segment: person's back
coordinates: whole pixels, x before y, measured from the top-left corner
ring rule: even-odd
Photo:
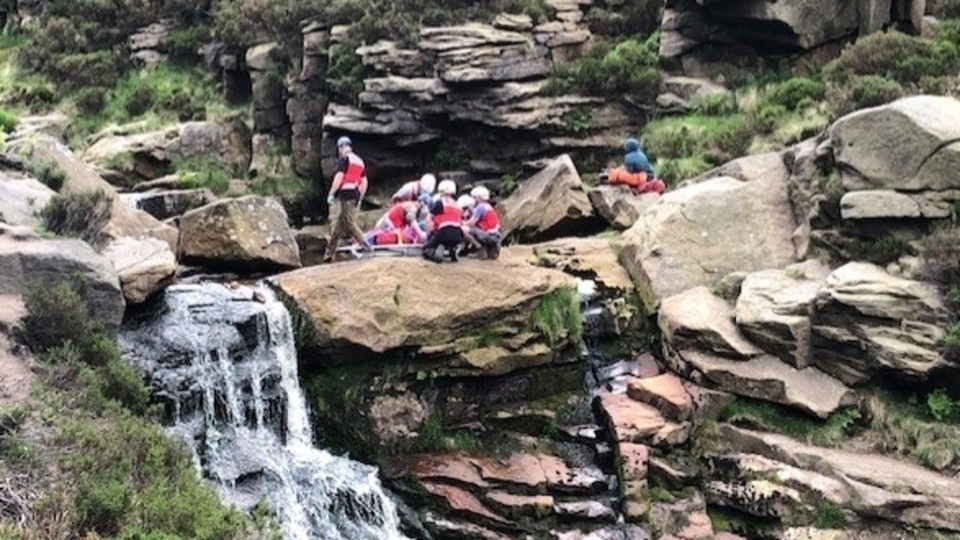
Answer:
[[[633,138],[628,138],[625,143],[625,152],[624,165],[626,170],[631,173],[643,172],[647,174],[648,179],[652,179],[656,177],[655,172],[647,156],[640,148],[640,144],[638,140]]]
[[[629,137],[625,142],[624,147],[625,153],[623,167],[612,168],[603,173],[606,182],[612,185],[623,185],[628,187],[637,194],[648,193],[655,193],[662,194],[666,187],[664,182],[656,177],[656,173],[647,156],[641,149],[639,140]]]

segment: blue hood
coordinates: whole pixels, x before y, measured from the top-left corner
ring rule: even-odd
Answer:
[[[628,138],[625,142],[624,147],[627,152],[631,152],[639,150],[640,144],[638,140],[634,138]]]

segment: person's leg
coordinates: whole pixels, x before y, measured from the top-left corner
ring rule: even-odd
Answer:
[[[463,242],[463,236],[462,229],[458,227],[446,227],[444,231],[441,231],[443,235],[442,241],[445,248],[448,252],[451,262],[458,262],[459,259],[458,254],[459,245]]]
[[[340,239],[344,237],[343,222],[342,220],[344,203],[341,202],[341,212],[333,226],[327,245],[326,255],[324,256],[324,260],[333,262],[336,254]]]
[[[359,226],[358,219],[358,209],[356,204],[352,201],[341,203],[341,213],[344,229],[342,232],[350,235],[367,251],[372,251],[372,247],[367,241],[362,230]]]
[[[427,240],[422,249],[423,257],[434,262],[441,263],[443,259],[435,252],[440,245],[440,240],[439,231],[430,235]]]

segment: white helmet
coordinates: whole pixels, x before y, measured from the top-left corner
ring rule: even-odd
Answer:
[[[490,197],[489,190],[485,187],[481,186],[477,186],[471,190],[470,195],[474,198],[478,200],[484,201],[488,201]]]
[[[461,195],[457,201],[457,205],[462,209],[472,208],[476,205],[476,201],[469,195]]]
[[[443,194],[452,195],[456,194],[457,190],[456,183],[452,180],[444,180],[439,183],[438,189],[439,193]]]
[[[422,192],[432,194],[436,187],[436,179],[434,175],[427,173],[422,176],[419,181],[419,185]]]

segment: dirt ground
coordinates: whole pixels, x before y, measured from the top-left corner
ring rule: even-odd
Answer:
[[[29,368],[29,360],[19,354],[7,333],[7,329],[12,328],[23,314],[23,307],[19,298],[7,295],[0,295],[0,408],[17,403],[28,397],[35,375]]]

